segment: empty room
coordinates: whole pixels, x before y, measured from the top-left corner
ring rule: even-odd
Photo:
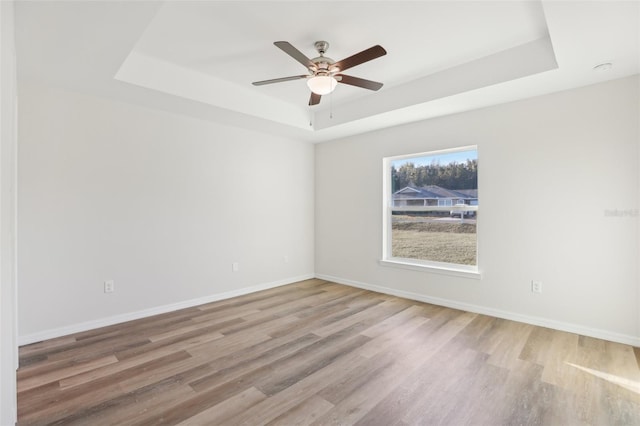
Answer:
[[[112,1],[4,0],[0,2],[0,166],[0,425],[639,425],[640,414],[640,1]]]

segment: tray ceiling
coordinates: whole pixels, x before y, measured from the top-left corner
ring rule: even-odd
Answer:
[[[299,2],[241,1],[97,2],[19,1],[16,8],[19,78],[92,93],[235,125],[312,141],[322,141],[404,123],[566,89],[639,73],[639,5],[635,2],[478,1],[462,2],[412,1]],[[320,105],[308,107],[309,92],[303,80],[256,87],[250,82],[307,73],[301,65],[272,44],[278,40],[287,40],[309,57],[315,57],[314,41],[329,40],[328,57],[339,60],[379,43],[389,54],[349,70],[348,74],[385,83],[381,91],[375,92],[340,84],[332,95],[324,96]],[[592,67],[605,61],[615,64],[608,72],[595,72]]]

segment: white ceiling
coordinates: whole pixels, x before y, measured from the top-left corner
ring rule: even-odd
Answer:
[[[640,2],[601,1],[409,1],[348,2],[306,1],[233,1],[106,2],[18,1],[16,9],[18,76],[21,81],[33,81],[158,108],[210,120],[315,142],[590,84],[639,73],[640,69]],[[253,86],[250,82],[307,73],[304,67],[272,44],[279,40],[288,41],[309,57],[317,56],[312,43],[326,39],[331,45],[326,55],[337,61],[379,43],[389,54],[348,70],[347,74],[385,83],[378,93],[342,84],[316,107],[308,107],[309,91],[303,79],[264,86]],[[613,68],[605,72],[594,71],[593,66],[605,62],[613,62]]]

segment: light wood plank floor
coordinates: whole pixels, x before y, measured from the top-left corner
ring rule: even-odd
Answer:
[[[20,349],[21,367],[18,372],[19,425],[71,424],[76,425],[265,425],[329,424],[352,425],[640,425],[640,350],[626,345],[422,303],[317,280],[310,280],[266,291],[25,346]]]

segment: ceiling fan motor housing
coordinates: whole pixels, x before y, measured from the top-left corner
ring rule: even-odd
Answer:
[[[324,56],[329,47],[329,43],[326,41],[316,41],[314,45],[320,56],[319,56],[310,60],[315,65],[308,67],[312,75],[319,76],[325,76],[337,73],[340,70],[336,67],[331,66],[337,62],[328,57]]]

